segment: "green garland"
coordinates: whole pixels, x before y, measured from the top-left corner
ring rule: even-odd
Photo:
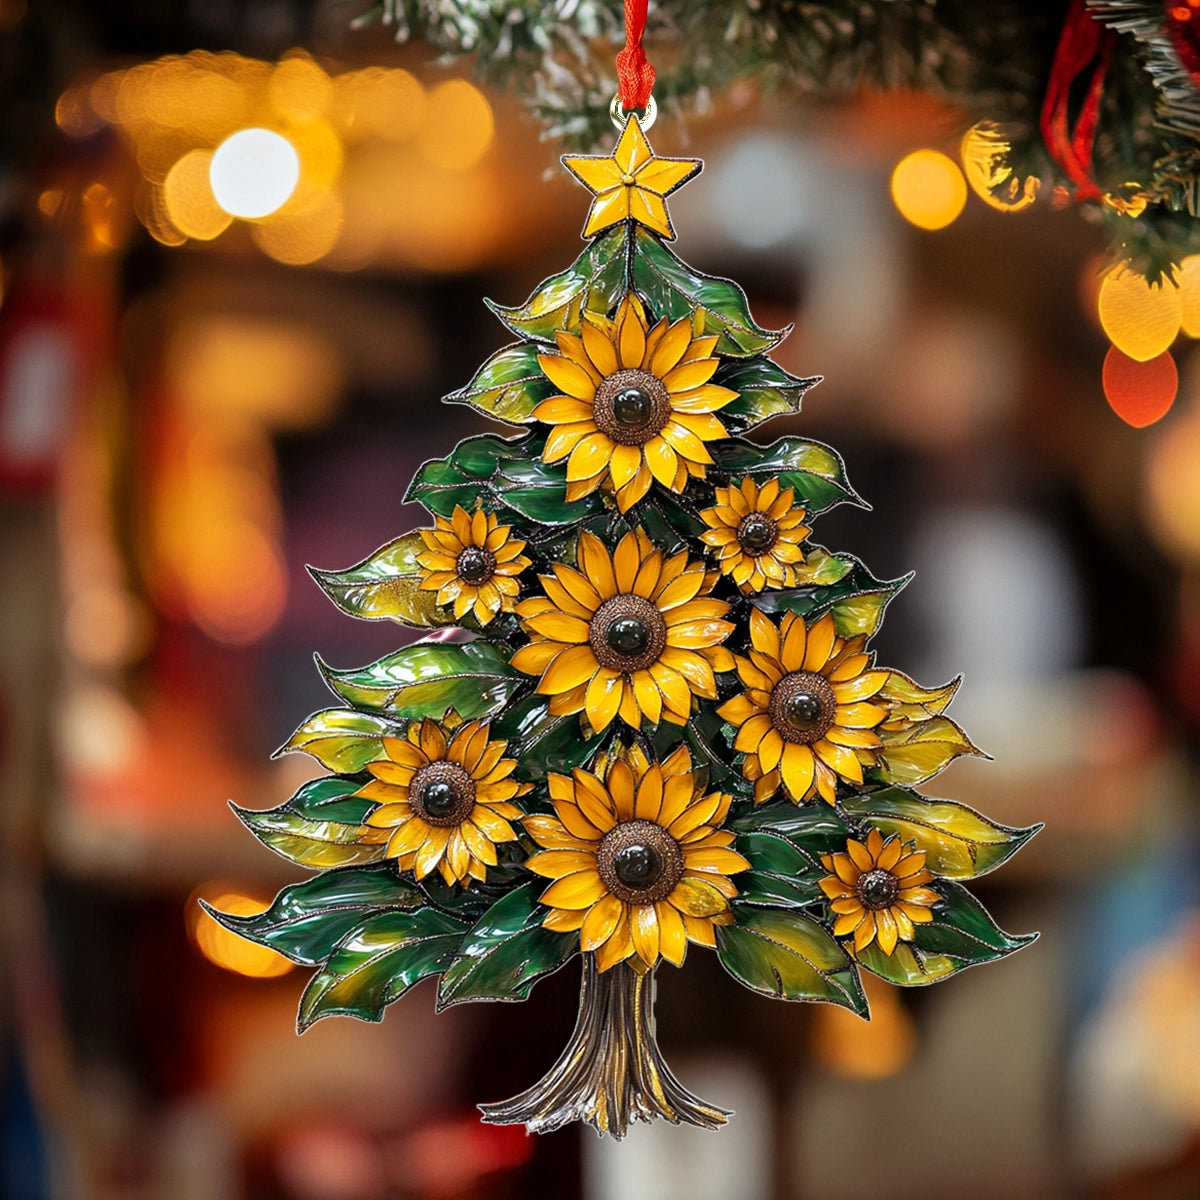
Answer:
[[[847,0],[809,4],[796,0],[738,0],[717,4],[691,0],[659,0],[651,6],[647,43],[660,76],[654,93],[661,108],[676,116],[707,109],[713,96],[740,80],[753,80],[771,98],[850,97],[863,88],[918,89],[936,95],[964,113],[964,129],[979,119],[1001,124],[1011,141],[1010,163],[1017,175],[1036,174],[1046,195],[1072,184],[1045,150],[1037,121],[1068,4],[1009,0]],[[1200,251],[1200,209],[1196,181],[1200,168],[1200,93],[1183,68],[1163,28],[1163,7],[1138,0],[1087,0],[1092,13],[1120,35],[1109,67],[1095,148],[1094,175],[1107,200],[1080,202],[1082,215],[1106,227],[1114,261],[1128,261],[1154,283],[1169,276],[1183,257]],[[513,88],[544,127],[545,135],[573,149],[595,149],[611,135],[607,109],[616,89],[613,55],[624,39],[621,0],[381,0],[360,21],[379,20],[395,28],[398,39],[420,38],[450,59],[470,55],[480,76],[495,86]]]

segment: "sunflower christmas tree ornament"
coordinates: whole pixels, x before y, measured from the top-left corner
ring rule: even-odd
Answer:
[[[928,688],[876,662],[869,643],[904,580],[878,581],[858,559],[814,541],[822,512],[858,500],[833,449],[795,436],[749,440],[771,417],[795,413],[815,378],[794,378],[768,356],[784,335],[757,326],[737,285],[695,271],[674,254],[667,197],[701,169],[698,161],[656,157],[645,136],[653,117],[645,71],[624,63],[624,101],[614,153],[562,160],[592,194],[582,255],[518,307],[493,309],[515,337],[449,399],[518,428],[513,437],[475,436],[420,468],[408,492],[433,518],[347,570],[313,575],[346,613],[440,632],[358,670],[320,669],[340,703],[305,720],[284,749],[309,753],[328,771],[273,811],[236,811],[264,844],[311,872],[254,917],[212,912],[225,927],[316,970],[300,1001],[299,1028],[335,1014],[375,1021],[421,979],[436,977],[438,1008],[476,1000],[525,1000],[538,980],[579,959],[582,978],[577,1024],[563,1054],[544,1078],[510,1101],[481,1106],[486,1120],[546,1131],[579,1119],[619,1139],[633,1121],[662,1117],[715,1129],[729,1114],[693,1096],[671,1075],[654,1040],[655,973],[685,966],[688,953],[714,953],[736,982],[771,998],[835,1003],[867,1017],[862,971],[903,986],[925,985],[1010,953],[1033,939],[1002,932],[964,885],[1001,864],[1032,836],[916,790],[959,755],[979,753],[946,711],[958,682]]]

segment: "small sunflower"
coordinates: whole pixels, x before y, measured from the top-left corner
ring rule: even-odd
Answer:
[[[367,826],[392,830],[384,855],[396,858],[401,869],[411,869],[419,880],[438,867],[448,885],[470,877],[483,881],[487,866],[497,865],[496,844],[517,840],[509,820],[522,816],[522,809],[510,802],[532,788],[511,778],[517,760],[503,757],[508,742],[488,739],[490,723],[477,720],[461,724],[448,740],[445,729],[427,717],[409,728],[407,738],[384,737],[383,746],[386,757],[366,765],[373,778],[355,794],[381,803],[366,819]]]
[[[550,910],[542,924],[557,931],[580,931],[580,949],[594,952],[601,972],[636,955],[637,966],[655,967],[660,957],[680,966],[689,941],[715,948],[715,926],[733,922],[729,901],[738,891],[729,877],[751,865],[730,847],[736,836],[719,828],[729,811],[731,796],[716,792],[705,795],[686,748],[681,746],[662,763],[648,763],[638,755],[612,760],[604,779],[579,769],[571,777],[550,773],[547,783],[557,816],[527,816],[522,823],[541,850],[527,861],[532,872],[556,880],[540,897]]]
[[[725,617],[730,604],[705,596],[713,581],[701,562],[689,562],[686,550],[667,558],[640,529],[626,534],[612,553],[591,532],[580,533],[577,549],[578,569],[560,563],[552,565],[552,575],[540,576],[546,595],[521,601],[515,609],[533,640],[514,654],[511,665],[526,673],[542,675],[537,691],[551,696],[550,712],[568,714],[584,711],[593,731],[604,731],[618,714],[630,727],[639,728],[644,719],[684,724],[690,715],[693,695],[716,699],[715,672],[732,670],[734,656],[720,645],[735,628]]]
[[[811,530],[803,524],[806,510],[794,504],[794,488],[781,489],[777,479],[771,479],[760,487],[752,478],[746,478],[739,485],[715,489],[716,506],[700,512],[700,518],[710,527],[702,536],[703,541],[716,549],[720,570],[731,577],[744,593],[756,593],[768,588],[788,588],[796,585],[796,565],[805,562],[800,544]]]
[[[738,728],[734,748],[747,754],[742,773],[755,783],[755,802],[763,802],[782,784],[794,802],[804,801],[817,794],[833,805],[838,779],[862,784],[864,767],[877,762],[882,742],[875,728],[887,717],[888,708],[869,702],[887,682],[889,672],[871,669],[873,656],[864,652],[865,636],[844,640],[837,636],[832,617],[826,613],[809,627],[799,615],[787,613],[777,627],[756,608],[750,614],[751,655],[736,660],[738,674],[747,691],[723,704],[717,712]]]
[[[710,382],[719,362],[712,354],[717,336],[696,336],[689,316],[670,323],[665,317],[650,329],[641,300],[630,291],[619,305],[614,319],[586,312],[581,317],[581,337],[563,332],[555,334],[560,355],[539,354],[539,364],[550,381],[564,393],[539,403],[532,415],[552,426],[542,457],[548,464],[567,459],[567,500],[580,499],[605,483],[615,488],[618,508],[623,512],[647,494],[654,479],[671,491],[682,492],[691,476],[703,478],[712,459],[704,443],[727,436],[725,426],[712,414],[738,396],[736,392]]]
[[[456,505],[450,520],[435,515],[435,528],[418,531],[427,548],[415,556],[424,573],[420,589],[437,592],[436,601],[443,606],[453,602],[455,619],[460,619],[471,610],[482,626],[487,624],[501,611],[512,610],[519,587],[516,577],[530,565],[531,560],[521,554],[527,543],[511,537],[511,526],[499,524],[496,516],[477,507],[471,515],[460,505]]]
[[[848,839],[845,852],[822,855],[822,864],[832,873],[819,882],[836,917],[833,929],[834,936],[853,935],[855,952],[862,951],[875,940],[883,953],[891,956],[898,941],[913,941],[915,924],[933,920],[932,906],[942,899],[938,892],[925,886],[935,878],[925,867],[926,852],[915,850],[915,842],[904,843],[894,834],[885,841],[877,829],[871,829],[864,843],[854,839]]]

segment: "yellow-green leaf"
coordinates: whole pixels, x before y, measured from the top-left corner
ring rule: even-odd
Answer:
[[[861,966],[887,981],[900,986],[924,986],[934,983],[963,968],[965,964],[959,960],[917,949],[904,942],[899,942],[890,956],[884,954],[877,943],[873,943],[856,955]]]
[[[913,785],[923,782],[942,770],[957,756],[967,754],[986,757],[969,739],[963,730],[949,718],[939,716],[918,723],[902,731],[880,731],[883,742],[883,760],[878,772],[886,782],[907,785]]]
[[[316,713],[303,723],[276,754],[299,751],[310,754],[329,770],[340,773],[352,774],[362,770],[370,762],[382,757],[382,737],[396,735],[400,730],[396,724],[375,713],[366,713],[346,708],[333,708]]]

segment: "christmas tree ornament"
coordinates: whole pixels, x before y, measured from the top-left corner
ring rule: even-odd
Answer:
[[[694,270],[673,253],[668,197],[701,170],[699,160],[658,157],[646,137],[653,70],[631,53],[622,67],[615,149],[562,160],[591,195],[581,256],[516,307],[491,307],[515,338],[448,399],[518,428],[513,437],[474,436],[419,469],[407,495],[429,509],[432,525],[403,535],[349,570],[313,574],[345,613],[429,630],[455,625],[360,669],[319,668],[341,703],[305,720],[283,749],[309,753],[328,771],[272,811],[235,810],[260,841],[314,875],[285,888],[265,913],[211,913],[225,927],[316,970],[300,1001],[299,1029],[334,1014],[376,1021],[419,980],[436,976],[438,1009],[470,1001],[526,999],[538,980],[580,959],[582,980],[577,1023],[565,1051],[544,1078],[508,1102],[481,1105],[486,1120],[546,1131],[580,1119],[619,1139],[635,1120],[665,1119],[715,1129],[730,1114],[691,1095],[673,1076],[656,1045],[653,1010],[656,973],[685,966],[688,953],[714,953],[735,981],[770,998],[833,1003],[867,1016],[861,971],[904,986],[925,985],[1013,952],[1033,938],[1003,933],[964,884],[1005,862],[1037,829],[1008,829],[963,806],[916,790],[959,755],[979,753],[947,711],[958,682],[928,688],[877,662],[869,643],[904,580],[880,581],[857,558],[814,541],[823,512],[858,500],[835,450],[795,435],[763,443],[745,436],[777,416],[794,414],[817,379],[791,376],[768,357],[785,335],[758,326],[738,285]],[[641,43],[636,0],[629,46]]]

